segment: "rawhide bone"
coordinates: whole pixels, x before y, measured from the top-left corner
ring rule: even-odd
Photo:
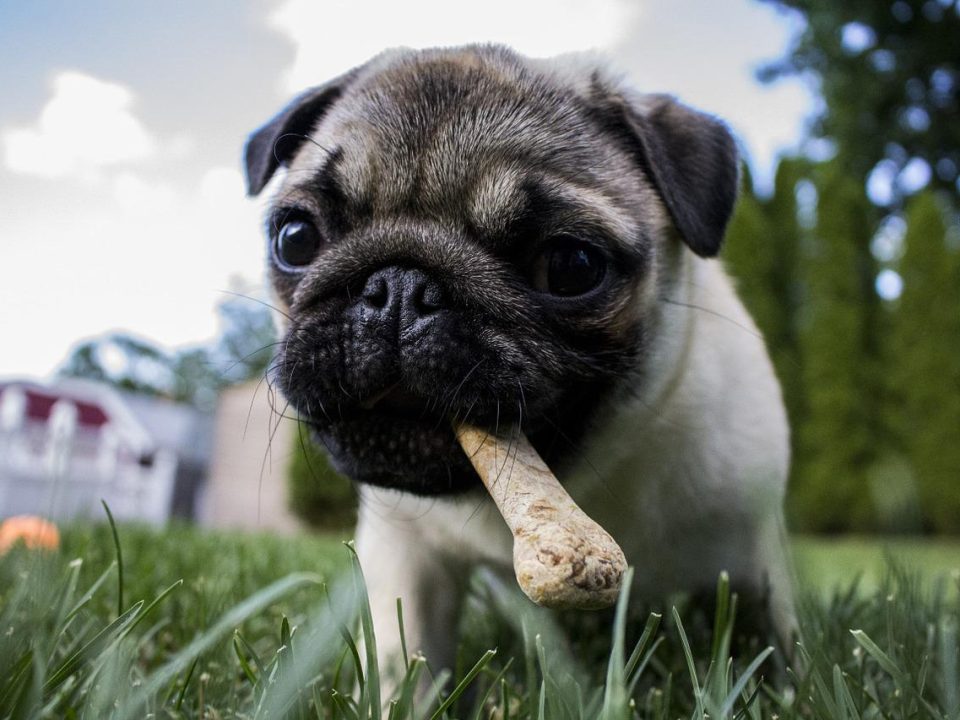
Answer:
[[[579,508],[518,428],[499,436],[462,423],[455,428],[458,440],[487,489],[513,535],[514,541],[513,555],[515,575],[522,590],[538,605],[561,609],[594,609],[614,605],[618,596],[622,578],[627,566],[624,553],[610,535]]]

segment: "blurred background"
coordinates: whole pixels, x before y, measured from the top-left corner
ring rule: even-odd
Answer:
[[[239,159],[246,136],[298,91],[334,76],[385,48],[497,41],[534,56],[599,49],[642,91],[667,92],[725,119],[739,138],[745,161],[742,192],[723,256],[770,347],[792,419],[794,456],[788,511],[791,528],[806,532],[960,534],[960,2],[953,0],[489,0],[485,3],[255,0],[170,4],[36,1],[0,4],[0,516],[30,512],[65,518],[99,514],[102,496],[119,518],[158,523],[177,517],[207,525],[283,530],[349,525],[354,498],[348,483],[332,474],[293,421],[280,420],[278,401],[262,381],[275,337],[262,272],[261,207],[245,198]]]

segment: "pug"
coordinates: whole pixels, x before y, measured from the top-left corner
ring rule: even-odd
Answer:
[[[499,45],[462,48],[390,51],[296,98],[250,137],[244,154],[250,196],[272,186],[266,218],[270,279],[285,322],[273,380],[326,449],[335,467],[358,483],[361,505],[356,544],[368,586],[381,656],[396,656],[400,648],[395,599],[403,603],[407,646],[438,666],[450,665],[467,576],[477,564],[510,568],[511,538],[455,437],[452,423],[465,421],[492,432],[519,427],[579,505],[617,540],[635,570],[634,593],[655,599],[676,590],[712,590],[721,571],[729,572],[735,590],[763,597],[774,624],[783,631],[793,624],[781,512],[789,461],[789,433],[781,393],[762,339],[717,257],[738,191],[737,146],[724,124],[667,96],[636,93],[591,55],[534,61]]]

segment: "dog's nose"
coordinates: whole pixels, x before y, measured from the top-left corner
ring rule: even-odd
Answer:
[[[391,266],[376,271],[369,276],[362,291],[363,302],[370,311],[384,319],[397,317],[405,327],[444,308],[445,304],[445,297],[441,286],[426,273],[418,268],[404,268]]]

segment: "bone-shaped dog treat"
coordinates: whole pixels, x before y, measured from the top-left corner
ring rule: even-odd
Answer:
[[[514,427],[510,435],[499,437],[463,423],[456,428],[457,438],[483,482],[513,535],[514,541],[513,555],[515,575],[522,590],[538,605],[554,608],[596,609],[613,605],[617,599],[623,574],[627,566],[623,551],[608,533],[581,510],[561,485],[520,430]]]

